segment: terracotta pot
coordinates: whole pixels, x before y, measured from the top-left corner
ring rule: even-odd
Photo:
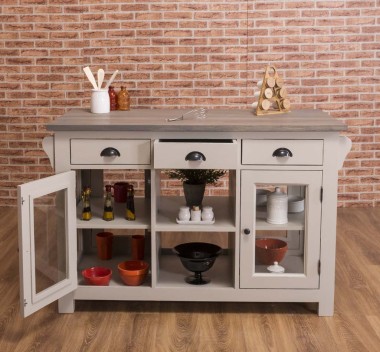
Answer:
[[[262,264],[268,265],[272,265],[276,262],[280,263],[283,259],[288,249],[287,242],[277,239],[268,239],[256,239],[255,248],[256,246],[256,257],[258,262]]]
[[[97,251],[99,259],[104,260],[108,260],[112,258],[112,250],[113,234],[110,232],[101,232],[96,235]]]

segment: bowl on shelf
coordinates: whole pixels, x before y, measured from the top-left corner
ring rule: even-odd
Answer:
[[[199,242],[182,243],[173,248],[173,252],[178,255],[180,259],[183,266],[189,271],[194,272],[194,276],[185,277],[185,281],[190,284],[196,285],[200,285],[207,284],[210,280],[210,279],[202,277],[202,272],[208,271],[213,266],[216,259],[221,252],[222,252],[222,248],[214,244]]]
[[[102,267],[96,267],[98,266],[94,267],[87,268],[82,271],[82,275],[86,283],[90,285],[107,286],[108,286],[112,275],[112,270],[108,268]]]
[[[148,263],[142,260],[128,260],[118,264],[118,270],[120,277],[124,283],[129,286],[139,286],[144,282],[148,272],[149,267]]]
[[[290,213],[294,213],[303,212],[304,210],[304,198],[300,196],[296,196],[290,195],[288,197],[288,212]]]
[[[272,265],[276,262],[279,263],[283,260],[288,249],[287,242],[279,239],[269,238],[262,238],[256,239],[255,246],[256,252],[255,250],[257,260],[259,263],[267,265]]]

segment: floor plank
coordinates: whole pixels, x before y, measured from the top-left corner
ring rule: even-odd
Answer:
[[[380,349],[380,209],[338,209],[338,224],[335,313],[333,317],[318,317],[310,305],[281,303],[250,303],[108,302],[84,301],[77,302],[75,314],[58,314],[56,302],[25,319],[20,317],[19,300],[17,228],[17,210],[13,208],[0,208],[0,351],[42,351],[51,352],[94,351],[163,352],[200,351],[205,352],[224,351],[228,352],[269,351],[347,351],[374,352]]]

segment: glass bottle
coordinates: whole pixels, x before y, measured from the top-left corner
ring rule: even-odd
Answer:
[[[106,192],[105,194],[104,205],[103,220],[108,221],[114,220],[114,215],[113,202],[111,189],[112,187],[111,185],[107,185],[105,186]]]
[[[118,101],[118,109],[124,111],[130,110],[130,98],[129,93],[124,86],[121,86],[121,90],[119,92],[117,97]]]
[[[87,221],[91,219],[92,217],[91,207],[90,200],[91,188],[87,186],[83,187],[83,188],[81,196],[83,204],[82,215],[82,220],[86,220]]]
[[[133,185],[128,185],[127,191],[126,210],[126,219],[130,221],[132,221],[136,219],[135,209],[134,202],[134,192]]]
[[[110,111],[114,111],[118,109],[118,97],[115,91],[113,86],[109,86],[108,95],[109,93],[110,103]]]

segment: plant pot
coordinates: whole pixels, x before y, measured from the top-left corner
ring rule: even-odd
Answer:
[[[185,182],[183,184],[185,198],[186,200],[186,205],[190,207],[195,206],[201,206],[204,195],[206,185],[205,183],[201,184],[189,184]]]

